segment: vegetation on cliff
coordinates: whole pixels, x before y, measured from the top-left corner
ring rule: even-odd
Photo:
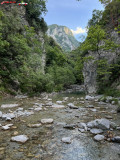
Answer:
[[[99,87],[99,93],[105,93],[109,86],[113,86],[110,92],[115,93],[114,87],[113,83],[119,79],[120,73],[120,63],[119,44],[115,42],[114,37],[111,37],[110,34],[113,30],[119,34],[120,26],[120,0],[105,1],[101,1],[105,6],[105,10],[103,11],[94,10],[92,19],[88,23],[88,35],[84,42],[80,44],[78,48],[70,53],[64,53],[59,45],[51,38],[46,35],[47,26],[42,16],[47,11],[46,6],[45,0],[31,0],[30,5],[26,7],[22,7],[18,9],[17,6],[1,6],[0,17],[0,91],[2,92],[8,90],[12,93],[19,92],[34,94],[39,93],[45,91],[49,92],[54,91],[58,91],[62,90],[70,85],[75,83],[82,84],[84,80],[82,71],[83,71],[84,62],[86,62],[90,59],[94,59],[95,57],[88,56],[90,51],[95,53],[100,58],[94,61],[97,65],[97,80]],[[102,57],[102,53],[108,51],[116,53],[116,59],[113,63],[109,63],[106,59]],[[119,95],[118,91],[117,95]]]

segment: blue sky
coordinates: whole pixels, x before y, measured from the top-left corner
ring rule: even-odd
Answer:
[[[72,29],[75,36],[78,40],[80,40],[79,37],[84,34],[85,36],[85,28],[87,25],[88,20],[92,17],[92,12],[95,8],[96,9],[102,10],[103,8],[103,7],[99,1],[100,0],[83,0],[79,1],[73,0],[48,0],[47,4],[47,8],[48,12],[47,13],[44,17],[48,25],[55,24],[66,26],[71,29]]]

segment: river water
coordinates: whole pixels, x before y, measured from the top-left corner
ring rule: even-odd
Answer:
[[[36,112],[32,115],[23,117],[16,118],[9,122],[0,120],[1,125],[5,125],[10,123],[14,123],[14,127],[9,130],[4,131],[0,128],[0,160],[116,160],[120,159],[120,144],[105,141],[97,142],[93,140],[93,135],[88,132],[82,133],[76,128],[72,130],[66,129],[62,127],[66,124],[76,124],[80,122],[84,122],[86,123],[97,118],[104,118],[109,115],[112,116],[112,121],[120,125],[120,115],[116,113],[111,113],[115,106],[109,104],[105,105],[102,105],[97,102],[81,100],[79,99],[84,96],[77,94],[60,94],[50,97],[54,103],[59,100],[63,100],[65,97],[69,97],[68,100],[63,102],[63,105],[65,105],[65,108],[58,109],[47,106],[43,107],[42,111]],[[16,103],[21,105],[19,106],[25,109],[23,110],[28,110],[29,108],[33,108],[34,103],[40,103],[45,104],[49,102],[47,98],[34,97],[34,98],[17,99],[15,98],[1,100],[0,105],[5,104],[11,104]],[[15,132],[18,132],[18,135],[26,135],[30,138],[25,144],[21,144],[14,142],[10,141],[11,137],[13,136]],[[46,118],[52,118],[55,123],[47,125],[42,125],[38,128],[32,128],[28,127],[28,124],[36,124],[40,122],[40,120]],[[72,141],[70,145],[62,142],[61,139],[64,137],[71,137]],[[73,103],[80,108],[78,109],[71,109],[66,105],[69,103]],[[15,111],[18,108],[6,109],[1,109],[2,112],[6,113]],[[94,108],[98,111],[94,112],[92,110],[86,107],[89,105],[94,105]],[[120,131],[113,131],[115,135],[120,135]]]

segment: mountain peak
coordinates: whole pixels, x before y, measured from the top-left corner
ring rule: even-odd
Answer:
[[[72,32],[68,27],[55,24],[48,26],[48,33],[47,31],[48,36],[50,36],[60,45],[63,50],[67,51],[71,51],[75,49],[79,46],[79,43],[75,38]]]

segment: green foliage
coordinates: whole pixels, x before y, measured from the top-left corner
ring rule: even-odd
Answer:
[[[101,41],[104,41],[105,43],[104,39],[105,41],[106,34],[104,30],[102,29],[100,25],[94,25],[96,26],[92,26],[89,28],[88,35],[85,41],[82,45],[82,47],[81,45],[83,51],[86,50],[92,51],[96,51],[98,55],[102,54],[100,52],[100,50],[104,48],[104,44],[102,45],[100,45]]]
[[[98,94],[104,94],[106,96],[119,97],[120,97],[120,91],[119,91],[114,88],[110,87],[104,87],[106,86],[103,87],[98,90]]]
[[[103,11],[97,10],[93,10],[92,19],[91,18],[88,22],[88,28],[92,27],[90,26],[95,26],[97,23],[98,25],[101,19],[102,19]]]
[[[30,25],[34,27],[36,31],[39,31],[40,29],[44,32],[48,31],[47,30],[47,25],[42,16],[42,14],[45,14],[47,10],[46,7],[46,0],[32,0],[28,3],[30,4],[26,6],[27,18],[28,21]]]
[[[65,88],[72,84],[74,84],[75,80],[74,73],[73,75],[72,68],[68,67],[70,66],[60,67],[56,65],[53,66],[49,67],[48,72],[53,78],[54,79],[55,89],[56,91],[60,91],[61,90],[65,87]]]
[[[106,28],[110,30],[110,29],[114,29],[114,28],[118,27],[119,23],[120,11],[120,0],[113,0],[109,2],[112,2],[107,4],[103,13],[103,16],[101,20],[101,24]]]

